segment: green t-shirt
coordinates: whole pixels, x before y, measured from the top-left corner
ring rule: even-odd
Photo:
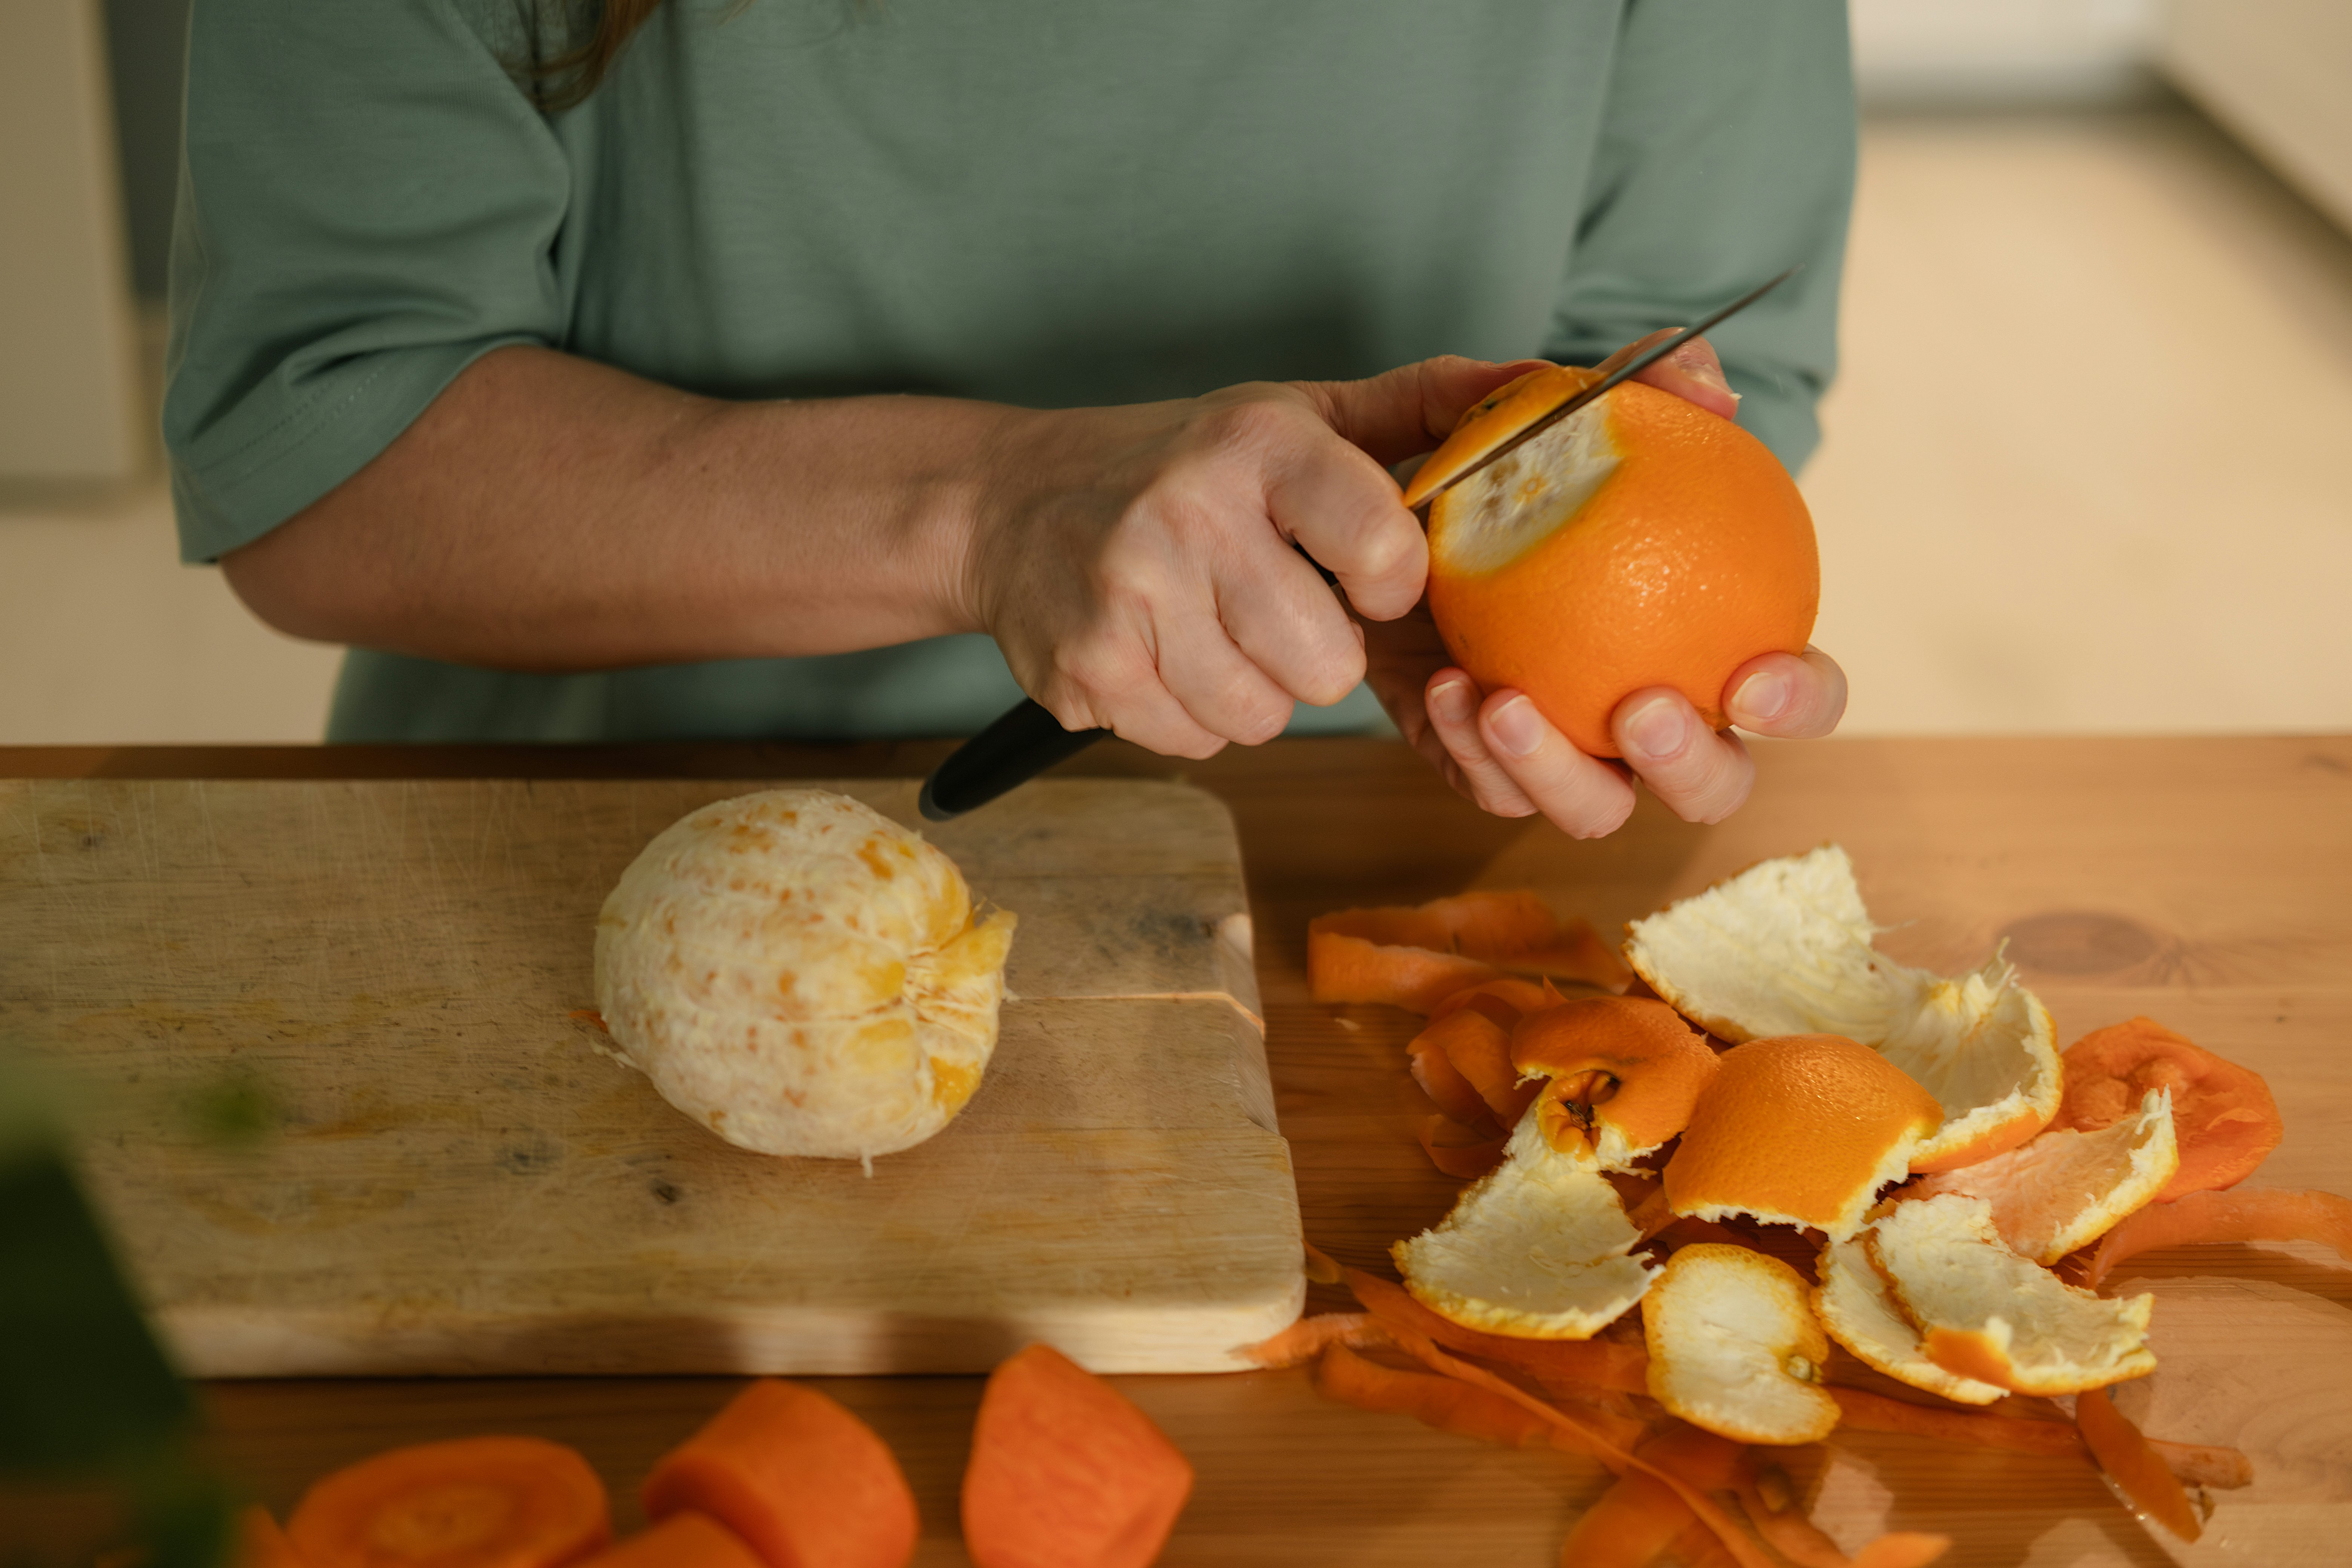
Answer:
[[[193,16],[165,425],[184,557],[209,562],[280,523],[373,458],[475,357],[501,343],[541,343],[700,393],[750,399],[916,391],[1051,408],[1191,395],[1247,379],[1354,378],[1439,353],[1589,362],[1643,331],[1684,321],[1797,262],[1800,277],[1715,335],[1748,426],[1793,467],[1816,443],[1812,405],[1832,372],[1836,289],[1853,176],[1853,116],[1843,0],[669,0],[584,105],[542,117],[508,67],[562,47],[557,0],[197,0]],[[330,731],[336,740],[570,740],[954,734],[974,730],[1020,695],[988,638],[954,637],[827,658],[737,661],[567,676],[505,674],[358,649],[348,658]],[[1295,729],[1361,727],[1376,710],[1362,691],[1336,710],[1302,709]]]

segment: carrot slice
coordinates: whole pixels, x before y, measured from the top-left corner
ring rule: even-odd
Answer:
[[[2084,1284],[2095,1289],[2117,1264],[2141,1252],[2170,1246],[2265,1240],[2304,1240],[2326,1245],[2352,1262],[2352,1200],[2326,1192],[2257,1189],[2249,1191],[2194,1193],[2175,1203],[2151,1205],[2134,1212],[2102,1238],[2083,1267]]]
[[[1379,944],[1349,934],[1309,930],[1308,947],[1310,994],[1314,1001],[1381,1003],[1424,1014],[1454,992],[1496,976],[1497,971],[1482,962],[1412,946]]]
[[[599,1550],[610,1540],[609,1505],[604,1484],[579,1452],[537,1437],[492,1435],[390,1449],[334,1472],[310,1486],[289,1520],[285,1534],[306,1568],[373,1568],[392,1560],[407,1568],[558,1568]]]
[[[1102,1381],[1043,1343],[1029,1345],[997,1366],[982,1397],[961,1498],[965,1545],[976,1568],[1142,1568],[1158,1555],[1191,1491],[1194,1470],[1183,1455],[1139,1409]]]
[[[2104,1389],[2091,1389],[2076,1395],[2076,1424],[2084,1440],[2104,1471],[2113,1479],[2137,1510],[2159,1523],[2185,1542],[2195,1542],[2201,1532],[2200,1524],[2183,1488],[2133,1423],[2116,1410]]]
[[[1442,1431],[1511,1447],[1539,1447],[1549,1442],[1552,1424],[1491,1393],[1433,1373],[1402,1371],[1369,1361],[1342,1342],[1333,1342],[1318,1362],[1312,1380],[1318,1392],[1328,1398],[1370,1411],[1405,1415]]]
[[[1369,1313],[1331,1313],[1305,1317],[1268,1338],[1238,1348],[1234,1353],[1265,1369],[1278,1369],[1313,1361],[1330,1345],[1342,1343],[1360,1348],[1391,1343],[1387,1334]]]
[[[302,1560],[281,1527],[265,1507],[254,1503],[238,1511],[235,1523],[235,1538],[230,1560],[236,1568],[302,1568]]]
[[[2179,1166],[2154,1201],[2168,1204],[2196,1191],[2228,1189],[2252,1173],[2281,1141],[2284,1123],[2262,1076],[2215,1055],[2142,1016],[2085,1035],[2063,1054],[2063,1093],[2053,1128],[2097,1131],[2137,1110],[2147,1089],[2169,1089]]]
[[[1545,1080],[1538,1078],[1523,1082],[1511,1057],[1511,1032],[1475,1007],[1464,1007],[1431,1023],[1415,1040],[1416,1046],[1425,1042],[1442,1051],[1460,1077],[1469,1084],[1502,1129],[1513,1129],[1529,1103],[1542,1091]]]
[[[1414,1037],[1407,1046],[1411,1076],[1448,1120],[1490,1137],[1498,1130],[1484,1097],[1453,1063],[1433,1026]]]
[[[658,1461],[645,1482],[641,1499],[647,1518],[658,1521],[688,1509],[707,1514],[738,1536],[772,1568],[898,1568],[913,1552],[919,1529],[915,1501],[897,1461],[880,1437],[863,1421],[831,1398],[802,1384],[762,1378],[751,1384],[698,1431]]]
[[[578,1568],[767,1568],[767,1564],[740,1537],[707,1515],[690,1509],[669,1515],[642,1532],[613,1545],[580,1564]]]
[[[1642,1346],[1604,1339],[1580,1341],[1534,1341],[1486,1333],[1454,1323],[1413,1299],[1401,1285],[1349,1268],[1344,1271],[1345,1281],[1360,1304],[1383,1322],[1401,1327],[1462,1352],[1503,1363],[1541,1380],[1554,1379],[1621,1393],[1647,1394],[1647,1353]]]
[[[1423,1119],[1416,1137],[1434,1165],[1446,1174],[1466,1180],[1483,1176],[1502,1163],[1508,1142],[1508,1135],[1498,1133],[1487,1136],[1441,1115]]]

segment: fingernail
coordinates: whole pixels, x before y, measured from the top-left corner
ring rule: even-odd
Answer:
[[[1791,684],[1784,675],[1768,671],[1759,671],[1748,677],[1738,688],[1732,698],[1731,706],[1741,718],[1768,721],[1780,718],[1788,708],[1791,696]]]
[[[1522,696],[1513,698],[1494,711],[1488,722],[1495,741],[1504,751],[1516,757],[1525,757],[1536,752],[1542,744],[1542,720],[1530,700]]]
[[[1468,682],[1459,680],[1447,682],[1432,689],[1428,694],[1427,702],[1433,718],[1443,723],[1457,726],[1466,724],[1472,720],[1475,709]]]
[[[1666,759],[1679,752],[1687,740],[1688,727],[1681,705],[1662,695],[1647,701],[1627,717],[1624,728],[1624,740],[1630,749],[1652,759]]]

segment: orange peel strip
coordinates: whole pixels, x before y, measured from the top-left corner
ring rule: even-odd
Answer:
[[[1523,1448],[1547,1445],[1553,1429],[1551,1423],[1484,1389],[1433,1373],[1407,1371],[1382,1365],[1356,1353],[1345,1342],[1334,1342],[1321,1356],[1312,1378],[1316,1390],[1326,1397],[1373,1412],[1405,1415],[1439,1430],[1509,1447]]]
[[[1477,1008],[1507,1029],[1515,1026],[1519,1018],[1564,1001],[1559,992],[1544,983],[1507,976],[1468,986],[1441,1001],[1429,1016],[1431,1023],[1465,1006]]]
[[[1453,993],[1497,975],[1488,964],[1452,954],[1407,946],[1380,944],[1349,934],[1309,930],[1308,958],[1311,998],[1321,1003],[1382,1003],[1423,1015]]]
[[[1672,1489],[1647,1474],[1634,1470],[1624,1475],[1581,1516],[1562,1549],[1561,1568],[1643,1568],[1675,1543],[1685,1529],[1698,1525],[1695,1515]],[[1746,1447],[1675,1420],[1638,1446],[1635,1452],[1652,1462],[1671,1468],[1693,1485],[1710,1492],[1733,1487],[1746,1469]],[[1716,1539],[1701,1526],[1704,1540],[1713,1548]]]
[[[1499,1132],[1487,1102],[1469,1079],[1465,1078],[1448,1055],[1435,1023],[1416,1037],[1407,1046],[1411,1076],[1446,1119],[1467,1129],[1478,1130],[1482,1136],[1493,1136]]]
[[[1314,1360],[1332,1344],[1345,1344],[1363,1348],[1391,1344],[1387,1332],[1370,1313],[1329,1313],[1306,1317],[1264,1340],[1236,1348],[1234,1353],[1265,1369],[1286,1368]]]
[[[1412,908],[1384,907],[1339,910],[1309,921],[1308,959],[1311,994],[1318,1002],[1383,1002],[1427,1015],[1458,991],[1502,978],[1506,969],[1568,979],[1608,989],[1622,989],[1631,974],[1586,920],[1561,921],[1532,891],[1470,892]]]
[[[1509,1140],[1507,1134],[1486,1135],[1442,1115],[1425,1118],[1416,1131],[1417,1139],[1434,1166],[1445,1174],[1468,1181],[1483,1176],[1503,1162]]]
[[[2139,1209],[2105,1234],[2082,1269],[2085,1287],[2095,1289],[2117,1264],[2141,1252],[2170,1246],[2256,1241],[2310,1241],[2329,1247],[2352,1262],[2352,1200],[2328,1192],[2257,1189],[2225,1192],[2196,1192],[2169,1204],[2159,1202]]]
[[[2169,1090],[2179,1156],[2178,1169],[2155,1196],[2158,1203],[2171,1203],[2193,1192],[2231,1188],[2255,1170],[2284,1136],[2284,1121],[2262,1076],[2205,1049],[2143,1016],[2086,1034],[2063,1053],[2063,1095],[2053,1126],[2096,1131],[2133,1113],[2149,1089]]]
[[[1776,1507],[1752,1468],[1738,1479],[1738,1489],[1744,1511],[1767,1543],[1800,1568],[1920,1568],[1941,1558],[1952,1544],[1949,1537],[1924,1532],[1890,1532],[1875,1538],[1853,1557],[1849,1557],[1789,1499],[1786,1506]]]
[[[1522,1083],[1512,1058],[1510,1031],[1475,1007],[1465,1007],[1432,1022],[1413,1042],[1414,1047],[1433,1047],[1441,1051],[1462,1079],[1473,1089],[1501,1128],[1512,1130],[1544,1086],[1539,1079]]]
[[[1647,1353],[1643,1348],[1610,1340],[1560,1341],[1525,1340],[1485,1333],[1452,1322],[1412,1297],[1402,1285],[1348,1268],[1344,1280],[1361,1305],[1384,1323],[1405,1329],[1468,1354],[1497,1362],[1543,1381],[1559,1380],[1621,1393],[1647,1394]]]
[[[1310,1242],[1302,1242],[1304,1272],[1311,1282],[1326,1285],[1338,1285],[1343,1278],[1341,1266],[1329,1255]]]
[[[1769,1562],[1717,1503],[1695,1488],[1597,1432],[1586,1424],[1485,1369],[1446,1352],[1427,1335],[1382,1312],[1381,1303],[1393,1299],[1375,1289],[1366,1300],[1364,1286],[1385,1284],[1350,1269],[1349,1282],[1373,1314],[1381,1318],[1400,1348],[1439,1373],[1499,1394],[1549,1422],[1558,1430],[1555,1446],[1596,1458],[1616,1470],[1639,1469],[1664,1482],[1721,1540],[1742,1568],[1772,1568]],[[1400,1287],[1390,1287],[1395,1297],[1410,1300]]]
[[[2116,1410],[2104,1390],[2092,1389],[2076,1395],[2076,1425],[2084,1441],[2101,1468],[2137,1510],[2185,1542],[2196,1542],[2201,1533],[2200,1524],[2181,1484],[2134,1424]]]

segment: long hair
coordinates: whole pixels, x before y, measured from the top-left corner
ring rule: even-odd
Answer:
[[[588,97],[604,79],[634,34],[659,9],[666,0],[602,0],[580,41],[550,58],[530,63],[524,71],[530,95],[542,111],[551,113],[575,106]]]

